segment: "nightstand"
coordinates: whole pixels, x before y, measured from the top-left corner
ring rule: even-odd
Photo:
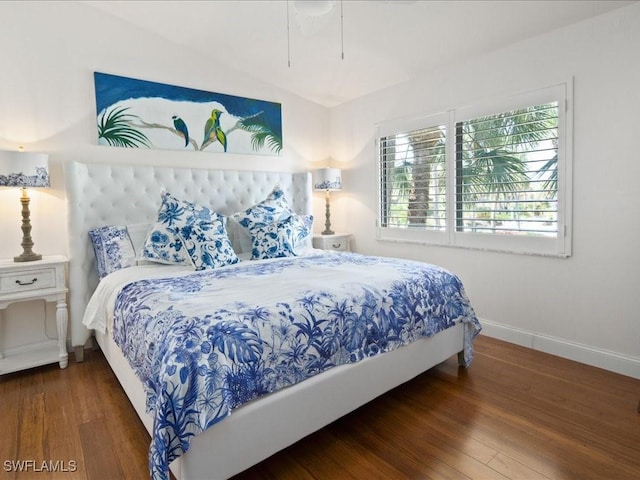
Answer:
[[[36,300],[43,300],[47,302],[56,302],[56,318],[58,338],[24,346],[17,347],[0,351],[0,374],[5,374],[50,363],[59,362],[60,368],[66,368],[68,364],[68,354],[66,348],[66,343],[68,316],[66,297],[68,290],[66,284],[66,268],[68,261],[65,256],[44,256],[42,260],[27,262],[17,262],[7,259],[0,259],[0,321],[4,311],[11,303]],[[0,332],[3,327],[0,322]]]
[[[349,252],[351,251],[350,240],[351,234],[346,234],[336,233],[338,234],[326,235],[314,235],[312,242],[314,248],[325,250],[329,250]]]

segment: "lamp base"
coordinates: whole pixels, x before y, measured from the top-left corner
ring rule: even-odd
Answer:
[[[326,193],[325,200],[326,198],[325,211],[325,230],[320,233],[323,235],[333,235],[335,232],[331,230],[330,215],[330,207],[329,194],[329,190],[327,190]]]
[[[40,254],[30,253],[24,253],[19,256],[14,257],[14,262],[27,262],[40,260],[42,259],[42,255]]]
[[[23,252],[20,256],[14,257],[14,262],[27,262],[41,260],[43,256],[35,253],[31,250],[34,244],[30,235],[31,231],[30,214],[29,207],[30,199],[28,196],[26,188],[22,188],[22,195],[20,199],[22,206],[22,224],[21,228],[23,233],[23,237],[21,245],[23,248]]]

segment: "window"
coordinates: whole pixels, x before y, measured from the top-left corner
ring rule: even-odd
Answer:
[[[497,100],[488,104],[453,110],[439,115],[388,122],[378,127],[380,195],[379,200],[378,239],[409,241],[514,252],[566,256],[570,255],[570,210],[571,190],[570,117],[567,113],[570,96],[569,83],[521,95]]]

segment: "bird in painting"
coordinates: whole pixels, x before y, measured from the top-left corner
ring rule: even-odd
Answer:
[[[211,117],[207,121],[205,125],[204,132],[204,137],[203,144],[210,141],[218,140],[223,147],[225,152],[227,151],[227,139],[225,134],[222,130],[220,126],[220,117],[223,112],[217,109],[213,109],[211,113]]]
[[[173,115],[172,117],[174,128],[184,137],[185,141],[185,147],[187,147],[189,143],[189,136],[187,126],[183,120],[178,116],[177,115]]]

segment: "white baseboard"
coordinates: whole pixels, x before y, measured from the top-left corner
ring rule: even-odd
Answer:
[[[483,328],[481,333],[488,336],[533,349],[628,376],[640,379],[640,358],[625,355],[600,349],[555,337],[537,333],[494,322],[484,319],[479,319]]]

